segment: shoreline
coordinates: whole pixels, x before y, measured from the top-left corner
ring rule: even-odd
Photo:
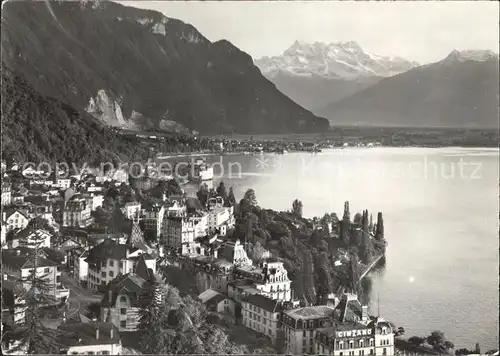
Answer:
[[[393,148],[409,148],[442,149],[451,149],[474,150],[485,150],[493,152],[500,152],[500,147],[466,146],[440,146],[436,147],[424,146],[385,146],[365,147],[349,146],[347,147],[339,147],[327,148],[321,149],[326,151],[335,150],[358,149],[370,149]],[[274,154],[281,155],[281,153],[271,152],[252,153],[247,151],[240,151],[238,152],[208,152],[192,153],[188,153],[160,156],[155,157],[155,160],[161,160],[177,158],[200,156],[224,156],[245,155],[249,155]],[[288,151],[287,155],[288,154],[297,153],[308,153],[319,154],[323,152],[318,152],[302,151],[298,150],[296,151]]]

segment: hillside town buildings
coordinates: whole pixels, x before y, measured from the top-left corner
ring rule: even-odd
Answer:
[[[64,207],[62,225],[69,227],[84,228],[88,226],[92,223],[91,215],[92,207],[93,203],[91,198],[78,196],[74,196],[68,201],[67,201]]]
[[[63,341],[62,354],[121,354],[123,349],[120,333],[137,331],[141,304],[139,297],[147,280],[154,274],[164,274],[163,266],[167,265],[188,271],[199,289],[198,298],[206,307],[209,314],[222,320],[228,325],[241,324],[253,332],[266,337],[275,345],[281,343],[286,354],[324,354],[340,356],[355,355],[394,355],[394,330],[389,322],[368,315],[368,309],[360,303],[355,295],[343,293],[332,296],[326,305],[307,306],[295,299],[290,276],[282,260],[266,255],[256,263],[249,258],[248,245],[231,238],[235,223],[234,208],[216,196],[209,198],[205,207],[198,200],[183,194],[164,194],[151,201],[139,195],[124,200],[120,190],[127,191],[128,175],[116,173],[98,176],[82,175],[69,180],[53,180],[51,185],[35,175],[11,193],[13,198],[7,205],[7,190],[2,196],[2,249],[3,284],[2,312],[14,324],[21,321],[23,307],[23,290],[29,290],[29,283],[14,281],[26,279],[33,270],[45,279],[50,287],[49,294],[55,302],[65,302],[73,292],[78,295],[83,291],[100,297],[98,320],[63,320],[59,328],[72,335]],[[150,189],[158,183],[154,178],[138,182],[140,187]],[[63,273],[74,280],[75,286],[62,283]],[[106,192],[112,188],[115,196],[109,197]],[[29,222],[36,218],[44,224]],[[35,267],[34,252],[38,250]]]
[[[1,204],[2,207],[11,204],[12,198],[11,186],[10,182],[6,181],[3,181],[2,184]]]

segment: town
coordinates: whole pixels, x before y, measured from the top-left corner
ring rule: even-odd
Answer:
[[[245,353],[258,351],[265,353],[349,355],[396,355],[395,338],[405,331],[379,315],[370,315],[368,306],[360,301],[360,281],[383,257],[385,249],[382,212],[374,224],[367,210],[351,219],[347,201],[342,220],[331,214],[322,218],[306,219],[301,217],[302,202],[295,199],[292,212],[274,215],[275,220],[292,218],[290,227],[310,224],[320,252],[332,260],[324,262],[318,281],[308,271],[314,259],[303,241],[296,242],[304,256],[302,267],[294,271],[284,256],[271,247],[267,250],[256,240],[251,216],[256,212],[263,217],[266,213],[256,206],[255,192],[250,189],[238,205],[231,188],[228,193],[222,183],[210,191],[202,184],[196,196],[186,194],[175,179],[147,176],[135,179],[124,170],[67,176],[55,172],[48,177],[30,167],[23,170],[20,165],[2,166],[2,343],[4,351],[11,354],[40,353],[85,354],[175,353]],[[166,321],[155,328],[153,315],[145,316],[145,311],[161,310]],[[332,279],[327,266],[334,266],[344,278]],[[339,247],[356,245],[359,251],[354,253]],[[281,231],[280,245],[291,244]],[[246,336],[238,346],[236,330]],[[249,334],[253,336],[255,345],[246,345]],[[217,349],[206,349],[213,339]],[[276,230],[287,230],[280,221]]]

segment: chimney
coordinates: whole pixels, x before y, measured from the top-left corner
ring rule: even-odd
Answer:
[[[97,328],[96,331],[96,340],[99,340],[99,328]]]
[[[368,307],[367,305],[363,305],[362,308],[362,321],[368,321]]]

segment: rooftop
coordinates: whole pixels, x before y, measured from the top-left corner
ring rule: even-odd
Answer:
[[[135,252],[137,249],[132,248],[130,245],[120,244],[113,240],[109,239],[106,239],[98,245],[92,248],[89,253],[89,256],[86,261],[89,263],[97,264],[108,259],[122,260],[127,258],[127,250],[130,253]]]
[[[92,323],[73,323],[63,324],[58,328],[64,332],[64,334],[59,341],[60,343],[69,347],[73,346],[96,345],[119,344],[121,341],[119,332],[112,323],[98,322]],[[99,335],[97,335],[97,330],[99,330]]]
[[[2,249],[2,263],[10,267],[15,270],[27,269],[28,268],[33,268],[34,262],[33,250],[28,248],[22,247],[18,247],[15,249]],[[51,267],[56,266],[59,264],[50,261],[43,257],[38,256],[37,261],[37,267]]]
[[[264,310],[271,312],[279,312],[283,311],[283,309],[282,305],[279,301],[271,299],[262,295],[258,294],[254,294],[246,297],[245,300],[246,302],[261,308]]]
[[[104,294],[101,306],[105,307],[114,306],[118,295],[125,294],[130,298],[132,306],[139,306],[139,297],[142,291],[142,288],[146,280],[135,274],[130,273],[128,274],[119,276],[109,283]]]
[[[322,318],[329,317],[333,315],[334,309],[328,306],[313,306],[309,307],[305,307],[286,311],[284,313],[288,316],[295,319],[317,319]]]

